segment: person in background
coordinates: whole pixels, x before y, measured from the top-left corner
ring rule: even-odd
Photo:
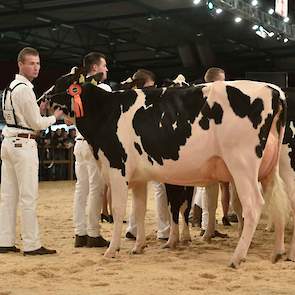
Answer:
[[[75,171],[77,179],[74,196],[74,215],[75,247],[106,247],[109,245],[109,241],[105,240],[101,235],[99,222],[97,218],[101,211],[102,199],[102,195],[104,191],[105,185],[97,165],[97,162],[90,147],[87,142],[79,132],[77,132],[76,143],[74,149],[74,154],[76,159],[75,166]],[[106,61],[106,57],[102,54],[98,52],[90,52],[83,58],[83,65],[87,72],[88,77],[102,72],[101,82],[106,80],[108,71]],[[110,86],[104,83],[97,84],[97,86],[107,91],[111,91]],[[86,209],[88,209],[88,214],[86,213]]]
[[[24,255],[38,255],[53,254],[57,251],[48,249],[42,246],[39,233],[39,228],[36,211],[38,194],[38,169],[39,163],[36,138],[37,132],[46,128],[55,123],[57,119],[61,118],[63,114],[62,110],[57,109],[52,116],[46,117],[41,117],[40,110],[46,108],[46,102],[41,102],[40,109],[37,103],[35,94],[34,94],[32,81],[38,77],[40,68],[40,58],[37,50],[30,47],[25,47],[19,52],[17,60],[18,64],[19,72],[9,86],[3,93],[2,106],[6,125],[3,130],[4,139],[2,144],[1,153],[2,165],[1,170],[2,176],[1,191],[0,214],[0,253],[20,252],[20,249],[15,246],[16,242],[16,217],[18,203],[20,206],[21,228],[21,233]]]
[[[170,229],[170,214],[168,208],[168,203],[166,191],[164,184],[153,181],[154,190],[156,203],[157,231],[157,238],[161,240],[168,240]],[[140,69],[133,75],[132,80],[135,81],[138,88],[142,88],[155,87],[156,78],[153,72],[149,71],[145,69]],[[136,230],[137,232],[135,221],[135,214],[133,209],[129,217],[128,227],[127,228],[125,237],[128,239],[136,239]]]

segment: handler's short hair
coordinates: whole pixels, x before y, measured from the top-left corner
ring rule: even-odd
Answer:
[[[205,74],[204,78],[205,82],[213,82],[218,80],[219,73],[220,74],[225,74],[225,71],[223,69],[215,67],[212,67],[208,69]]]
[[[35,49],[31,47],[26,47],[22,49],[18,54],[17,61],[20,62],[24,62],[25,58],[26,54],[27,55],[39,56],[39,52]]]
[[[103,53],[97,52],[89,52],[83,59],[83,65],[85,68],[88,74],[91,70],[92,65],[99,63],[102,58],[105,59],[106,59],[106,57]]]
[[[148,70],[144,69],[138,69],[134,74],[132,78],[134,79],[132,80],[142,80],[146,82],[147,80],[151,80],[155,82],[156,81],[156,77],[154,73]]]

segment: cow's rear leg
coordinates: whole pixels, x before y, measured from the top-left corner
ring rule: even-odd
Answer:
[[[237,216],[238,222],[238,228],[239,236],[241,236],[243,228],[244,223],[243,216],[242,207],[241,203],[239,199],[239,197],[236,190],[235,184],[233,182],[231,183],[232,189],[232,197],[231,201],[232,205],[234,211]]]
[[[280,162],[280,174],[286,186],[286,191],[288,196],[290,207],[285,209],[286,210],[285,215],[288,219],[289,209],[291,209],[291,213],[293,217],[293,233],[289,251],[287,255],[287,260],[295,262],[295,189],[294,172],[291,167],[289,162],[290,160],[288,156],[285,157],[285,155],[288,155],[288,151],[285,146],[283,146]]]
[[[112,193],[112,211],[113,215],[114,223],[111,242],[109,247],[105,252],[104,256],[108,258],[115,258],[117,250],[119,253],[120,247],[121,237],[123,221],[126,211],[128,194],[128,187],[126,183],[124,178],[119,173],[119,171],[115,171],[114,174],[110,179],[110,185]]]
[[[186,244],[187,243],[190,241],[191,241],[191,237],[189,227],[189,216],[191,209],[192,199],[193,197],[194,187],[184,187],[184,192],[185,196],[184,196],[186,200],[184,204],[181,206],[180,211],[182,215],[183,219],[183,224],[181,236],[181,241]]]
[[[213,183],[215,184],[209,185],[206,188],[206,194],[204,200],[203,206],[207,206],[209,215],[208,220],[208,225],[202,238],[205,241],[210,242],[213,235],[215,231],[216,219],[216,213],[218,198],[219,188],[219,184],[217,183]]]
[[[139,254],[143,253],[143,251],[146,245],[145,236],[145,229],[144,224],[146,211],[147,195],[147,185],[144,181],[140,183],[136,183],[132,186],[133,196],[133,200],[135,216],[135,222],[137,226],[136,242],[132,250],[131,251],[132,254]]]
[[[240,239],[232,257],[230,261],[230,266],[234,268],[238,267],[241,262],[245,261],[246,256],[251,242],[260,217],[264,201],[259,188],[258,181],[258,177],[253,172],[253,170],[249,171],[243,167],[240,167],[240,169],[236,169],[234,173],[232,173],[241,204],[243,209],[244,221],[244,225]]]

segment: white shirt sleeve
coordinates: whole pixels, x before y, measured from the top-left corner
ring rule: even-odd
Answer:
[[[108,84],[102,83],[98,84],[97,87],[99,87],[104,90],[110,92],[112,92],[112,89],[111,88]]]
[[[17,104],[22,117],[25,122],[19,122],[36,131],[40,130],[45,129],[56,122],[55,116],[43,117],[41,116],[39,107],[36,101],[35,95],[32,89],[27,86],[20,86],[13,91],[15,91],[14,96],[18,98]]]

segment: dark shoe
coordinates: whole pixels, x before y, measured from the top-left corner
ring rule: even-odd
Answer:
[[[17,253],[20,252],[20,249],[14,246],[10,246],[8,247],[0,247],[0,253],[4,253],[15,252]]]
[[[231,226],[231,225],[227,216],[223,216],[222,218],[222,222],[224,226]]]
[[[125,236],[126,238],[127,239],[132,240],[136,240],[136,238],[132,233],[128,232],[127,232]]]
[[[228,215],[228,219],[230,222],[237,223],[238,221],[237,215],[234,213]]]
[[[217,237],[222,238],[228,238],[230,237],[226,234],[220,233],[219,231],[215,230],[211,237],[213,238]]]
[[[113,217],[112,215],[108,215],[108,221],[109,223],[113,223],[114,222]]]
[[[95,247],[108,247],[110,243],[109,241],[105,240],[102,236],[94,237],[89,237],[88,235],[86,247],[90,248]]]
[[[86,246],[87,242],[88,235],[78,236],[80,235],[75,235],[75,242],[74,247],[82,247]]]
[[[37,255],[42,255],[53,254],[57,253],[56,250],[54,250],[48,249],[44,247],[39,247],[41,248],[31,251],[24,251],[23,254],[24,256],[28,255],[32,256]]]
[[[102,213],[101,216],[101,222],[103,223],[105,219],[106,222],[110,222],[109,221],[108,215],[106,215]]]

